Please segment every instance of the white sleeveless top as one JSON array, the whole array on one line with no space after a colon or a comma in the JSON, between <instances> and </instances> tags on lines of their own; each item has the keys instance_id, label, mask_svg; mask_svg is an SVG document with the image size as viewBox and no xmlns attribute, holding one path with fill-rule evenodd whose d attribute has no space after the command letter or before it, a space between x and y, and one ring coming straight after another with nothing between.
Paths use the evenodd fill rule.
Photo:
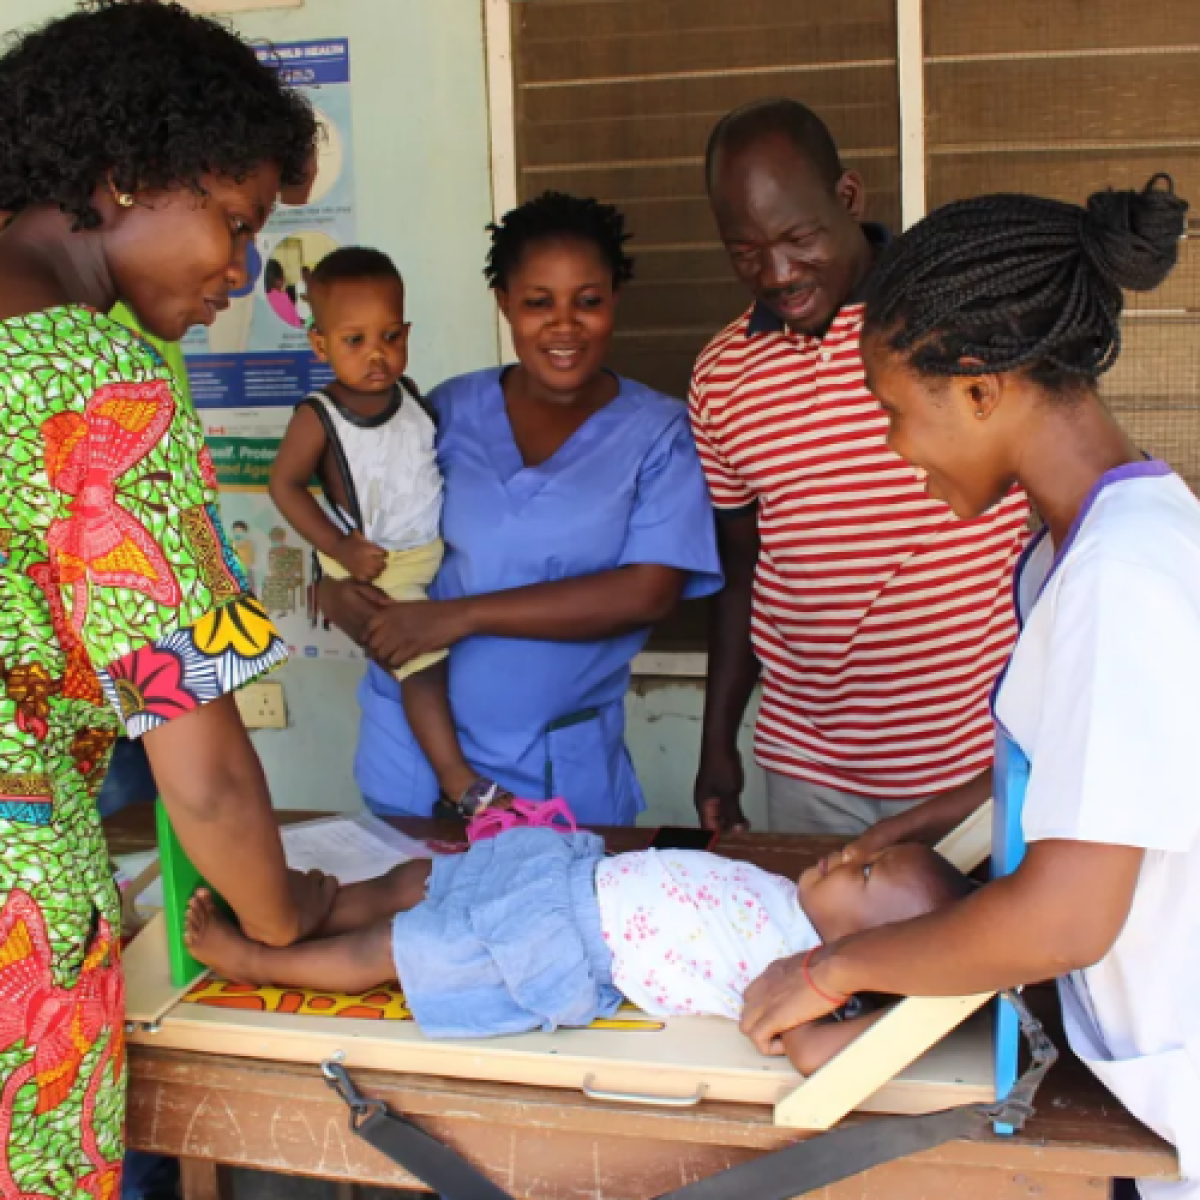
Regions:
<instances>
[{"instance_id":1,"label":"white sleeveless top","mask_svg":"<svg viewBox=\"0 0 1200 1200\"><path fill-rule=\"evenodd\" d=\"M317 391L306 398L319 404L328 415L347 464L362 519L361 533L370 541L388 551L410 550L431 542L439 536L442 501L442 478L436 462L434 424L418 400L400 383L395 390L398 404L374 419L361 418L336 402L328 393ZM350 515L329 504L331 518L347 532L356 526Z\"/></svg>"},{"instance_id":2,"label":"white sleeveless top","mask_svg":"<svg viewBox=\"0 0 1200 1200\"><path fill-rule=\"evenodd\" d=\"M715 1015L737 1020L741 1014L745 989L774 961L818 946L820 938L799 904L796 883L742 862L699 851L654 849L602 859L596 869L596 888L603 937L613 955L612 976L614 985L643 1011L652 1015Z\"/></svg>"}]
</instances>

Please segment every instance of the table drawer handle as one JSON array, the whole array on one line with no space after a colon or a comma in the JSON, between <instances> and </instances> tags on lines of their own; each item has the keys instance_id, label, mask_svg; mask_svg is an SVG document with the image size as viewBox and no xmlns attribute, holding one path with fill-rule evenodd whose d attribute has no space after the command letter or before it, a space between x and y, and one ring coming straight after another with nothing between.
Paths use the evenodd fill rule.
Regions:
<instances>
[{"instance_id":1,"label":"table drawer handle","mask_svg":"<svg viewBox=\"0 0 1200 1200\"><path fill-rule=\"evenodd\" d=\"M604 1102L637 1103L674 1108L684 1108L696 1106L704 1099L709 1085L701 1083L694 1094L685 1096L660 1096L629 1092L611 1091L598 1089L594 1086L595 1078L594 1074L588 1074L582 1084L582 1092L589 1099Z\"/></svg>"}]
</instances>

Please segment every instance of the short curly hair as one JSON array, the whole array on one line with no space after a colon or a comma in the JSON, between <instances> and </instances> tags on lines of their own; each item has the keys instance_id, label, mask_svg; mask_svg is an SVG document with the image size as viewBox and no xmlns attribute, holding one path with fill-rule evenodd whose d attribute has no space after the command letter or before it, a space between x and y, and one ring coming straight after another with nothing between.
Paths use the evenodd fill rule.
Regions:
<instances>
[{"instance_id":1,"label":"short curly hair","mask_svg":"<svg viewBox=\"0 0 1200 1200\"><path fill-rule=\"evenodd\" d=\"M594 244L611 271L615 288L633 278L634 261L623 249L631 235L625 231L625 218L618 208L590 198L582 198L555 191L547 191L505 214L498 223L487 226L491 244L484 271L489 287L503 290L528 245L535 242L561 237L574 238Z\"/></svg>"},{"instance_id":2,"label":"short curly hair","mask_svg":"<svg viewBox=\"0 0 1200 1200\"><path fill-rule=\"evenodd\" d=\"M1117 362L1121 347L1121 318L1125 291L1147 292L1159 286L1177 263L1181 241L1187 230L1188 202L1176 196L1170 176L1156 175L1140 190L1104 190L1093 194L1084 206L1023 194L996 194L955 202L933 212L887 246L867 284L864 333L884 333L888 348L911 357L912 365L926 374L948 376L1024 371L1050 391L1077 394L1081 385L1091 385Z\"/></svg>"},{"instance_id":3,"label":"short curly hair","mask_svg":"<svg viewBox=\"0 0 1200 1200\"><path fill-rule=\"evenodd\" d=\"M253 48L217 22L190 13L179 4L148 0L86 0L79 11L16 38L0 59L0 211L16 212L47 203L74 217L76 228L96 228L101 218L92 202L93 191L108 178L122 192L182 185L199 190L202 175L217 174L240 179L266 162L278 165L285 186L304 182L317 134L316 119L306 98L285 85L270 64L261 63Z\"/></svg>"},{"instance_id":4,"label":"short curly hair","mask_svg":"<svg viewBox=\"0 0 1200 1200\"><path fill-rule=\"evenodd\" d=\"M320 287L343 281L356 281L366 279L387 279L402 283L402 277L396 265L388 255L376 249L359 246L344 246L336 249L320 260L311 273L311 284Z\"/></svg>"}]
</instances>

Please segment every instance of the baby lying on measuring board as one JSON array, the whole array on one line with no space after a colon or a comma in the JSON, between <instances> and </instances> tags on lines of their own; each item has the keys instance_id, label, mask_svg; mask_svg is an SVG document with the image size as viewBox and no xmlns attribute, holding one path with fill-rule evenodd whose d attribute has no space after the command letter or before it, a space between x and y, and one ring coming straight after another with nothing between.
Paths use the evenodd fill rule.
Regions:
<instances>
[{"instance_id":1,"label":"baby lying on measuring board","mask_svg":"<svg viewBox=\"0 0 1200 1200\"><path fill-rule=\"evenodd\" d=\"M328 920L314 939L282 949L255 943L219 915L210 894L197 893L187 915L186 940L195 957L228 979L255 984L311 988L357 994L398 978L416 1022L429 1037L479 1037L586 1025L616 1012L625 997L652 1016L713 1015L739 1019L744 989L774 961L869 927L916 917L960 899L973 885L931 849L911 844L889 850L871 864L844 864L836 854L804 872L796 883L742 862L695 850L649 850L606 857L599 836L519 827L474 845L466 854L403 863L379 878L341 888ZM865 1029L878 1013L829 1024L804 1026L784 1036L784 1049L797 1069L809 1074Z\"/></svg>"}]
</instances>

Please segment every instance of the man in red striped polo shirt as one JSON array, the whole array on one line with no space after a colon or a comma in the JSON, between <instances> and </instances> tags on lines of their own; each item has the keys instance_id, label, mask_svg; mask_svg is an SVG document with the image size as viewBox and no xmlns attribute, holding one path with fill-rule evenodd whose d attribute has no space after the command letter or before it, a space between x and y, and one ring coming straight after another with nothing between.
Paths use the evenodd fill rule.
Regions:
<instances>
[{"instance_id":1,"label":"man in red striped polo shirt","mask_svg":"<svg viewBox=\"0 0 1200 1200\"><path fill-rule=\"evenodd\" d=\"M727 583L713 610L701 762L695 794L703 825L713 828L743 825L740 798L744 779L735 739L761 668L763 695L755 732L756 757L767 772L769 825L774 830L859 836L889 817L861 846L937 837L989 796L992 741L988 694L1015 640L1010 580L1028 519L1027 501L1016 493L984 517L964 524L926 493L923 479L886 446L887 420L865 386L859 351L862 305L857 301L886 231L862 222L866 196L860 176L843 168L829 131L814 113L792 100L751 104L726 116L712 132L706 166L711 204L733 268L755 299L752 307L713 339L697 361L689 399L693 430L716 508Z\"/></svg>"}]
</instances>

